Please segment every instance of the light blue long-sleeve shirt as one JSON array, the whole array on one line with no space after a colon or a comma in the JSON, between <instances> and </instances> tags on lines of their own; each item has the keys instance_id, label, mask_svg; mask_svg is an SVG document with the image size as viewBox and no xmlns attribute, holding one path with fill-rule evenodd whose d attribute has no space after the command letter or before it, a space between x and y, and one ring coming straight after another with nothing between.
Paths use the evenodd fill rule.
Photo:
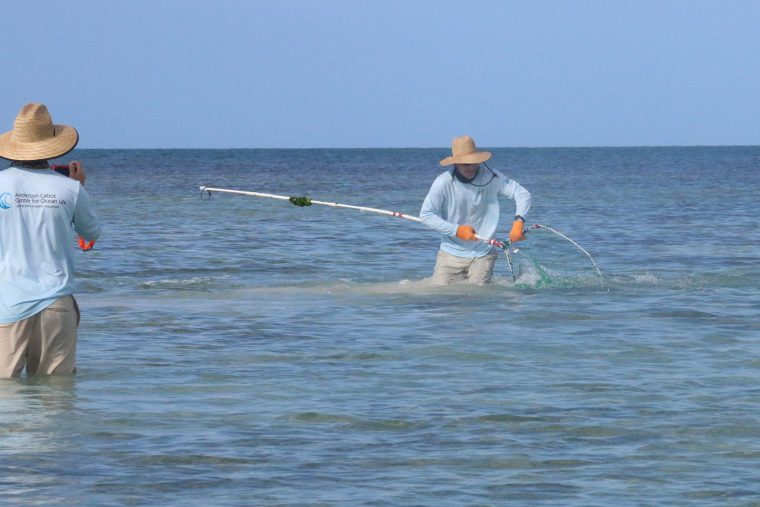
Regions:
<instances>
[{"instance_id":1,"label":"light blue long-sleeve shirt","mask_svg":"<svg viewBox=\"0 0 760 507\"><path fill-rule=\"evenodd\" d=\"M22 320L38 313L61 297L74 293L74 237L72 228L86 240L97 240L100 234L100 223L89 197L79 182L48 169L32 169L11 167L0 172L0 323L8 323Z\"/></svg>"},{"instance_id":2,"label":"light blue long-sleeve shirt","mask_svg":"<svg viewBox=\"0 0 760 507\"><path fill-rule=\"evenodd\" d=\"M440 249L458 257L481 257L491 252L491 246L483 241L462 241L455 236L459 225L472 225L478 235L490 239L496 232L500 213L499 196L515 199L516 205L516 215L526 217L531 205L531 195L527 190L498 171L492 171L482 165L472 183L464 183L455 177L452 169L440 174L433 183L423 203L420 213L421 222L442 234Z\"/></svg>"}]
</instances>

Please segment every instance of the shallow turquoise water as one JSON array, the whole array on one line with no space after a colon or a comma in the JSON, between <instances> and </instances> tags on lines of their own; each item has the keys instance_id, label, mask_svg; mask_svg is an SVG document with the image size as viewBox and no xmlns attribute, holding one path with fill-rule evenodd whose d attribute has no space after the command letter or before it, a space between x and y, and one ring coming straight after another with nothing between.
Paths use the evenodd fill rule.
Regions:
<instances>
[{"instance_id":1,"label":"shallow turquoise water","mask_svg":"<svg viewBox=\"0 0 760 507\"><path fill-rule=\"evenodd\" d=\"M537 230L514 256L521 276L515 286L502 259L491 287L428 288L437 246L437 235L418 224L366 213L320 207L298 208L279 201L213 194L210 201L201 201L198 185L238 188L388 209L416 215L446 150L317 150L79 151L107 230L93 252L79 255L81 322L78 373L74 378L25 378L0 382L0 503L87 505L756 505L760 500L760 259L757 196L760 192L760 148L495 149L493 166L510 174L534 194L534 206L527 222L550 224L590 250L604 274L603 288L589 260L564 240ZM504 236L514 206L504 202Z\"/></svg>"}]
</instances>

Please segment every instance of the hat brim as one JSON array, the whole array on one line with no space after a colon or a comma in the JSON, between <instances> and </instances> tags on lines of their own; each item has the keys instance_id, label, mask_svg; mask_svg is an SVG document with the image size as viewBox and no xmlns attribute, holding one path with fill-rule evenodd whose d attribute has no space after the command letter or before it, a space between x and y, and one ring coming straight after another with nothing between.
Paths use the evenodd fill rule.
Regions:
<instances>
[{"instance_id":1,"label":"hat brim","mask_svg":"<svg viewBox=\"0 0 760 507\"><path fill-rule=\"evenodd\" d=\"M78 142L79 138L77 130L72 127L64 125L54 125L54 135L47 139L41 141L31 142L18 142L13 139L13 130L0 135L0 157L11 160L20 161L46 160L56 158L64 155L74 149Z\"/></svg>"},{"instance_id":2,"label":"hat brim","mask_svg":"<svg viewBox=\"0 0 760 507\"><path fill-rule=\"evenodd\" d=\"M448 157L440 161L440 166L446 166L456 164L475 164L485 162L491 158L491 152L482 151L484 152L478 152Z\"/></svg>"}]
</instances>

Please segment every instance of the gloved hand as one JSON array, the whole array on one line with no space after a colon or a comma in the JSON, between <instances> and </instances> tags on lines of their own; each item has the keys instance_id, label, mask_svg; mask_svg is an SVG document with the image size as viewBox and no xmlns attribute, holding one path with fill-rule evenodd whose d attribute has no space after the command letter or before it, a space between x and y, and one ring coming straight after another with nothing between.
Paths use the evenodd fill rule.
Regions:
<instances>
[{"instance_id":1,"label":"gloved hand","mask_svg":"<svg viewBox=\"0 0 760 507\"><path fill-rule=\"evenodd\" d=\"M476 240L476 232L474 228L469 225L459 225L456 232L456 237L462 240L471 241Z\"/></svg>"},{"instance_id":2,"label":"gloved hand","mask_svg":"<svg viewBox=\"0 0 760 507\"><path fill-rule=\"evenodd\" d=\"M88 241L83 238L84 237L79 236L78 239L78 243L80 248L85 252L90 250L94 247L95 243L95 241Z\"/></svg>"},{"instance_id":3,"label":"gloved hand","mask_svg":"<svg viewBox=\"0 0 760 507\"><path fill-rule=\"evenodd\" d=\"M516 219L513 223L512 229L509 234L509 239L511 243L515 243L524 240L525 238L523 227L524 225L524 221L520 219Z\"/></svg>"}]
</instances>

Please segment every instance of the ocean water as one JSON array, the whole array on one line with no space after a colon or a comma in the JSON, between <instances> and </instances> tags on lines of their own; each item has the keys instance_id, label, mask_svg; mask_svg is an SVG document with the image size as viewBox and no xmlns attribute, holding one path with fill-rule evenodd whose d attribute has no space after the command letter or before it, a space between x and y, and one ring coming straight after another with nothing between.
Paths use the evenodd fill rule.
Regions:
<instances>
[{"instance_id":1,"label":"ocean water","mask_svg":"<svg viewBox=\"0 0 760 507\"><path fill-rule=\"evenodd\" d=\"M74 154L88 169L87 185L106 227L94 251L77 254L81 319L77 376L0 380L0 505L364 505L387 506L534 505L760 505L760 147L494 149L492 165L530 189L535 201L527 222L550 225L588 249L604 274L601 280L588 258L567 241L546 231L533 231L514 255L516 283L502 257L491 286L432 288L426 283L435 263L438 235L419 224L375 214L317 206L299 208L282 201L218 194L201 200L200 185L250 190L386 209L416 215L447 150L80 150ZM515 205L503 200L502 236L506 236Z\"/></svg>"}]
</instances>

